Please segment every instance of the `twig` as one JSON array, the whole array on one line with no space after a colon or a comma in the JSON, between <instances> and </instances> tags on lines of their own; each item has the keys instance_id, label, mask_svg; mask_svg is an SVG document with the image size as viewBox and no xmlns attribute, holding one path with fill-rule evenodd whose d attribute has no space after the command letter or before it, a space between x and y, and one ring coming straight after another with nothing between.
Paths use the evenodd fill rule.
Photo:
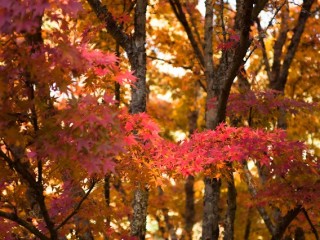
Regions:
<instances>
[{"instance_id":1,"label":"twig","mask_svg":"<svg viewBox=\"0 0 320 240\"><path fill-rule=\"evenodd\" d=\"M57 230L64 226L79 210L81 207L81 206L83 203L87 198L93 189L96 183L96 181L94 180L92 180L92 184L91 185L86 193L78 203L77 205L71 213L54 229Z\"/></svg>"},{"instance_id":2,"label":"twig","mask_svg":"<svg viewBox=\"0 0 320 240\"><path fill-rule=\"evenodd\" d=\"M170 60L168 60L160 58L153 56L148 55L147 57L151 59L160 61L173 65L177 64L176 63ZM192 68L192 66L178 66L180 67L187 70L191 70Z\"/></svg>"},{"instance_id":3,"label":"twig","mask_svg":"<svg viewBox=\"0 0 320 240\"><path fill-rule=\"evenodd\" d=\"M317 231L308 214L308 213L304 207L302 210L304 214L304 215L306 218L311 228L313 233L314 233L316 240L319 240L319 236Z\"/></svg>"}]
</instances>

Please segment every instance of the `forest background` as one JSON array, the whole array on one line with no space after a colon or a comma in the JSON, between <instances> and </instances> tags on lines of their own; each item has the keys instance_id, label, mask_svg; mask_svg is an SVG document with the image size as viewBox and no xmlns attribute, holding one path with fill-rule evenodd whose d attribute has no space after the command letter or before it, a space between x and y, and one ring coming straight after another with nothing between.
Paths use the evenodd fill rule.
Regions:
<instances>
[{"instance_id":1,"label":"forest background","mask_svg":"<svg viewBox=\"0 0 320 240\"><path fill-rule=\"evenodd\" d=\"M259 0L216 1L176 0L102 0L0 0L0 72L0 238L5 239L222 239L319 239L320 218L319 139L319 98L320 22L319 1Z\"/></svg>"}]
</instances>

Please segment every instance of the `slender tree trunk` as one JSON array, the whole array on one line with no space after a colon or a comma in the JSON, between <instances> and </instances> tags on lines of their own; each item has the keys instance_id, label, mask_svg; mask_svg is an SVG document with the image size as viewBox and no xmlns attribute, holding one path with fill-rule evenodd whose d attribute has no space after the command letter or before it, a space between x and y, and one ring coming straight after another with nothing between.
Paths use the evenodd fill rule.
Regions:
<instances>
[{"instance_id":1,"label":"slender tree trunk","mask_svg":"<svg viewBox=\"0 0 320 240\"><path fill-rule=\"evenodd\" d=\"M297 227L295 231L295 234L294 239L297 240L305 240L305 235L304 231L301 227Z\"/></svg>"},{"instance_id":2,"label":"slender tree trunk","mask_svg":"<svg viewBox=\"0 0 320 240\"><path fill-rule=\"evenodd\" d=\"M245 229L244 240L249 240L251 229L251 219L253 211L253 208L251 207L249 207L247 217L246 225Z\"/></svg>"},{"instance_id":3,"label":"slender tree trunk","mask_svg":"<svg viewBox=\"0 0 320 240\"><path fill-rule=\"evenodd\" d=\"M214 79L213 51L212 39L213 29L213 4L212 0L206 0L205 3L206 8L205 19L205 34L204 51L205 67L205 71L207 86L207 94L206 125L206 129L214 129L216 126L217 113L215 104L216 104L215 100L219 94L219 88L220 83L216 81L218 78ZM203 221L202 226L202 240L214 240L218 239L219 235L219 206L220 194L221 180L213 178L205 177L204 182L205 185L204 198Z\"/></svg>"},{"instance_id":4,"label":"slender tree trunk","mask_svg":"<svg viewBox=\"0 0 320 240\"><path fill-rule=\"evenodd\" d=\"M127 53L131 67L137 79L134 85L131 89L131 94L130 113L133 114L144 112L146 111L146 98L147 94L146 83L146 51L145 47L146 41L146 20L147 0L137 0L135 5L134 20L134 31L133 35L127 35L115 20L107 6L103 5L99 0L87 0L93 10L96 14L98 18L106 24L106 28L116 41ZM147 210L148 196L148 192L145 186L138 185L134 192L133 205L133 216L131 220L131 235L139 239L145 239Z\"/></svg>"},{"instance_id":5,"label":"slender tree trunk","mask_svg":"<svg viewBox=\"0 0 320 240\"><path fill-rule=\"evenodd\" d=\"M229 174L230 176L228 180L228 184L227 203L228 204L225 221L224 240L233 240L234 238L234 224L236 211L237 205L236 201L237 193L235 185L234 180L232 169L231 169Z\"/></svg>"},{"instance_id":6,"label":"slender tree trunk","mask_svg":"<svg viewBox=\"0 0 320 240\"><path fill-rule=\"evenodd\" d=\"M189 175L186 180L185 187L186 198L185 215L185 228L187 236L187 239L191 240L192 238L192 231L194 223L195 212L194 199L194 177L190 175Z\"/></svg>"},{"instance_id":7,"label":"slender tree trunk","mask_svg":"<svg viewBox=\"0 0 320 240\"><path fill-rule=\"evenodd\" d=\"M187 239L191 240L192 238L193 233L192 231L195 219L195 214L194 193L194 176L189 175L186 180L185 185L186 204L185 207L185 229L187 237ZM192 135L193 133L197 128L197 121L199 113L198 110L195 110L190 112L188 119L189 123L189 135ZM195 83L194 86L194 99L196 100L198 97L198 92L199 90Z\"/></svg>"}]
</instances>

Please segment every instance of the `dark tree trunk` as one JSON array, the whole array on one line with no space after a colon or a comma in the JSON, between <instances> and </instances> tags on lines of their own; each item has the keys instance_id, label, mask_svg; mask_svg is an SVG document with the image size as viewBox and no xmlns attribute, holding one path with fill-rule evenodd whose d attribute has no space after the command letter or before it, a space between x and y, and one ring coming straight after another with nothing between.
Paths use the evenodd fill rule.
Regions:
<instances>
[{"instance_id":1,"label":"dark tree trunk","mask_svg":"<svg viewBox=\"0 0 320 240\"><path fill-rule=\"evenodd\" d=\"M295 234L294 239L297 240L305 240L305 235L304 231L301 227L297 227L295 231Z\"/></svg>"},{"instance_id":2,"label":"dark tree trunk","mask_svg":"<svg viewBox=\"0 0 320 240\"><path fill-rule=\"evenodd\" d=\"M217 179L213 179L206 177L204 181L205 185L204 205L203 216L202 235L202 239L207 240L217 240L219 236L219 206L220 194L221 180Z\"/></svg>"},{"instance_id":3,"label":"dark tree trunk","mask_svg":"<svg viewBox=\"0 0 320 240\"><path fill-rule=\"evenodd\" d=\"M252 223L251 221L253 209L252 207L249 207L248 212L246 224L244 238L244 240L249 240L251 229L251 223Z\"/></svg>"},{"instance_id":4,"label":"dark tree trunk","mask_svg":"<svg viewBox=\"0 0 320 240\"><path fill-rule=\"evenodd\" d=\"M187 239L191 240L193 231L192 233L193 226L195 222L195 214L194 193L194 176L189 175L186 180L185 185L186 204L185 207L185 228L186 234ZM195 111L191 111L188 117L189 127L189 135L192 135L197 128L197 122L199 113L198 110L193 110ZM194 99L196 100L198 96L198 91L199 91L197 86L193 86L195 87L194 94Z\"/></svg>"},{"instance_id":5,"label":"dark tree trunk","mask_svg":"<svg viewBox=\"0 0 320 240\"><path fill-rule=\"evenodd\" d=\"M194 177L190 175L189 175L186 180L185 187L186 198L185 215L185 228L187 235L188 239L191 240L192 238L192 231L194 223L195 212L194 199Z\"/></svg>"},{"instance_id":6,"label":"dark tree trunk","mask_svg":"<svg viewBox=\"0 0 320 240\"><path fill-rule=\"evenodd\" d=\"M230 170L230 176L228 180L228 184L227 203L228 204L225 221L224 240L233 240L234 238L234 224L236 211L237 205L236 201L237 193L236 188L234 183L234 179L232 170Z\"/></svg>"}]
</instances>

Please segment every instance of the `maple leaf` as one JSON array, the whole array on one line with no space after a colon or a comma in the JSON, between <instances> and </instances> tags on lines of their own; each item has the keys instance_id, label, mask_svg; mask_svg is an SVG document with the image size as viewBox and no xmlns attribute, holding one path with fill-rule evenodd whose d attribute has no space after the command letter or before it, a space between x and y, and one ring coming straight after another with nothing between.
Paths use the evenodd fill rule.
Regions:
<instances>
[{"instance_id":1,"label":"maple leaf","mask_svg":"<svg viewBox=\"0 0 320 240\"><path fill-rule=\"evenodd\" d=\"M136 83L137 78L134 76L132 71L128 71L126 72L118 73L114 78L116 82L117 82L122 85L126 83L127 84L132 85L135 81Z\"/></svg>"}]
</instances>

